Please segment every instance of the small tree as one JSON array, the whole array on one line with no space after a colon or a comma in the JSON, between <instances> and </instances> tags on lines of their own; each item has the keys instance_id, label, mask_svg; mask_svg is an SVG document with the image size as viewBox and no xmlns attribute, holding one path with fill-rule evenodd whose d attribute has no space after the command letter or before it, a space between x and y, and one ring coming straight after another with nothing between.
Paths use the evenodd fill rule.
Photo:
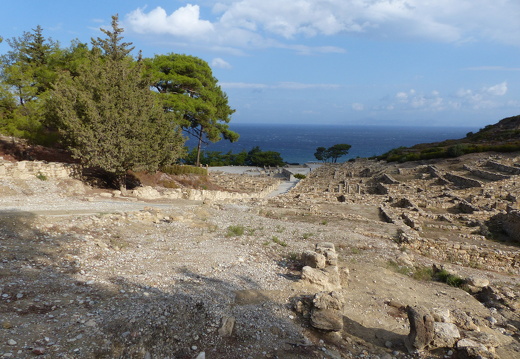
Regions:
<instances>
[{"instance_id":1,"label":"small tree","mask_svg":"<svg viewBox=\"0 0 520 359\"><path fill-rule=\"evenodd\" d=\"M351 145L347 144L336 144L331 147L327 149L327 154L328 156L331 160L331 162L336 163L338 159L339 158L344 156L347 154L351 147Z\"/></svg>"},{"instance_id":2,"label":"small tree","mask_svg":"<svg viewBox=\"0 0 520 359\"><path fill-rule=\"evenodd\" d=\"M325 147L318 147L314 154L315 158L326 163L329 159L332 163L336 163L339 158L346 155L352 146L348 144L336 144L326 149Z\"/></svg>"},{"instance_id":3,"label":"small tree","mask_svg":"<svg viewBox=\"0 0 520 359\"><path fill-rule=\"evenodd\" d=\"M246 162L248 165L261 167L266 166L270 166L275 167L280 166L284 166L285 164L279 152L271 151L262 151L258 145L248 152L248 154Z\"/></svg>"},{"instance_id":4,"label":"small tree","mask_svg":"<svg viewBox=\"0 0 520 359\"><path fill-rule=\"evenodd\" d=\"M125 178L127 170L156 170L162 165L170 164L180 155L183 142L180 130L172 115L164 112L156 97L150 90L150 79L143 76L142 63L139 59L136 63L128 54L128 43L120 43L121 30L117 25L117 16L113 16L112 31L104 30L109 40L96 39L92 41L94 48L88 55L88 60L74 77L67 73L62 74L55 86L48 104L56 121L73 156L79 159L84 166L97 168L114 175L118 180L119 186L125 186ZM109 42L112 46L103 46Z\"/></svg>"},{"instance_id":5,"label":"small tree","mask_svg":"<svg viewBox=\"0 0 520 359\"><path fill-rule=\"evenodd\" d=\"M327 156L327 151L325 147L318 147L315 152L314 155L317 160L324 162L326 162L328 157Z\"/></svg>"},{"instance_id":6,"label":"small tree","mask_svg":"<svg viewBox=\"0 0 520 359\"><path fill-rule=\"evenodd\" d=\"M24 32L23 36L5 40L12 49L0 57L0 79L2 83L0 94L3 110L0 119L0 132L29 139L38 142L44 140L43 135L42 119L45 111L44 104L52 83L56 79L58 71L58 64L61 53L58 43L44 37L42 28L38 26L30 32ZM11 103L11 99L15 100L15 106L6 106L6 103Z\"/></svg>"}]
</instances>

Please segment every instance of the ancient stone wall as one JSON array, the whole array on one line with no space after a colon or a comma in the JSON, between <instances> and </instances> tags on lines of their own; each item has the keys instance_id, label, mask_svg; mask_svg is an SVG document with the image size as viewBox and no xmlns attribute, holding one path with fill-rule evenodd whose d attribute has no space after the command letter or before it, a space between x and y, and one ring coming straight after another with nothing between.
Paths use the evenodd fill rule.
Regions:
<instances>
[{"instance_id":1,"label":"ancient stone wall","mask_svg":"<svg viewBox=\"0 0 520 359\"><path fill-rule=\"evenodd\" d=\"M508 179L512 177L510 176L496 173L487 171L480 169L467 166L466 165L463 167L473 175L486 180L493 181L498 181Z\"/></svg>"},{"instance_id":2,"label":"ancient stone wall","mask_svg":"<svg viewBox=\"0 0 520 359\"><path fill-rule=\"evenodd\" d=\"M69 164L57 163L49 163L41 161L24 161L16 162L0 161L0 178L4 178L25 179L37 176L43 176L47 178L53 178L58 179L71 177L77 170L77 166Z\"/></svg>"},{"instance_id":3,"label":"ancient stone wall","mask_svg":"<svg viewBox=\"0 0 520 359\"><path fill-rule=\"evenodd\" d=\"M520 168L506 165L493 161L489 161L485 164L489 167L502 172L516 175L520 175Z\"/></svg>"},{"instance_id":4,"label":"ancient stone wall","mask_svg":"<svg viewBox=\"0 0 520 359\"><path fill-rule=\"evenodd\" d=\"M446 179L450 181L456 185L460 187L466 188L479 187L483 187L483 185L480 181L461 176L450 173L446 173L444 176Z\"/></svg>"}]
</instances>

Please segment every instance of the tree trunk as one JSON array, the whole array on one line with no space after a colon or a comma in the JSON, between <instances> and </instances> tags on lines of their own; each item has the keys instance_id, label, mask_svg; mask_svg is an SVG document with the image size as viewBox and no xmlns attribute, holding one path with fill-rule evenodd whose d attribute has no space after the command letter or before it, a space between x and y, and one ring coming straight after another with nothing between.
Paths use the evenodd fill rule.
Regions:
<instances>
[{"instance_id":1,"label":"tree trunk","mask_svg":"<svg viewBox=\"0 0 520 359\"><path fill-rule=\"evenodd\" d=\"M201 124L199 132L197 137L198 137L197 153L196 166L199 167L200 165L200 155L202 143L203 133L203 127Z\"/></svg>"}]
</instances>

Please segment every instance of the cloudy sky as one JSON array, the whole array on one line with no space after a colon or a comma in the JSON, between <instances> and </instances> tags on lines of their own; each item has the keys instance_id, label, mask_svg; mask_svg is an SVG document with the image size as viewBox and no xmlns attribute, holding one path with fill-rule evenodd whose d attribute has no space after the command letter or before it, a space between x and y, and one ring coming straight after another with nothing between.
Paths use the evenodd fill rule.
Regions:
<instances>
[{"instance_id":1,"label":"cloudy sky","mask_svg":"<svg viewBox=\"0 0 520 359\"><path fill-rule=\"evenodd\" d=\"M75 38L90 43L90 38L100 36L99 27L110 25L111 15L118 13L125 31L125 41L131 41L146 57L173 52L198 56L208 62L236 111L232 120L237 123L301 123L379 125L416 125L480 127L520 113L520 0L223 0L219 1L191 0L131 0L119 1L23 0L23 7L20 2L4 1L0 9L0 37L12 38L41 25L45 36L59 41L65 47ZM5 41L0 46L0 54L9 49Z\"/></svg>"}]
</instances>

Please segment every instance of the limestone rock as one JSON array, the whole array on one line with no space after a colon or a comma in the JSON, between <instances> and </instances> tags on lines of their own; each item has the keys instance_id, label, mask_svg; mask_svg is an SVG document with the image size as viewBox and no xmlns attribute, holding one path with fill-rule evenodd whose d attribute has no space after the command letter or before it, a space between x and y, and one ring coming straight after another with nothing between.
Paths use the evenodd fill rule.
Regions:
<instances>
[{"instance_id":1,"label":"limestone rock","mask_svg":"<svg viewBox=\"0 0 520 359\"><path fill-rule=\"evenodd\" d=\"M307 250L302 253L301 258L302 261L304 266L308 266L314 268L324 268L326 264L326 259L324 255L310 250Z\"/></svg>"},{"instance_id":2,"label":"limestone rock","mask_svg":"<svg viewBox=\"0 0 520 359\"><path fill-rule=\"evenodd\" d=\"M405 341L405 345L410 352L418 351L425 349L432 341L434 337L434 321L432 316L426 308L419 306L408 306L407 309L408 318L410 323L410 332Z\"/></svg>"},{"instance_id":3,"label":"limestone rock","mask_svg":"<svg viewBox=\"0 0 520 359\"><path fill-rule=\"evenodd\" d=\"M313 268L309 266L306 266L302 268L302 280L309 282L309 283L318 285L326 288L327 287L329 286L329 278L326 272L320 269Z\"/></svg>"},{"instance_id":4,"label":"limestone rock","mask_svg":"<svg viewBox=\"0 0 520 359\"><path fill-rule=\"evenodd\" d=\"M456 325L452 323L440 322L434 322L434 339L433 343L434 347L453 347L457 341L461 336L459 331Z\"/></svg>"},{"instance_id":5,"label":"limestone rock","mask_svg":"<svg viewBox=\"0 0 520 359\"><path fill-rule=\"evenodd\" d=\"M457 342L458 358L465 359L499 359L499 357L491 351L490 351L482 344L474 340L468 338L464 338Z\"/></svg>"},{"instance_id":6,"label":"limestone rock","mask_svg":"<svg viewBox=\"0 0 520 359\"><path fill-rule=\"evenodd\" d=\"M313 300L314 307L321 309L329 309L342 310L344 305L344 299L341 293L336 291L330 292L320 292L316 294Z\"/></svg>"},{"instance_id":7,"label":"limestone rock","mask_svg":"<svg viewBox=\"0 0 520 359\"><path fill-rule=\"evenodd\" d=\"M451 323L451 314L449 309L445 308L434 308L430 311L436 323L437 322Z\"/></svg>"},{"instance_id":8,"label":"limestone rock","mask_svg":"<svg viewBox=\"0 0 520 359\"><path fill-rule=\"evenodd\" d=\"M335 247L333 243L327 242L321 242L323 243L316 244L316 252L325 256L327 265L337 266L338 262L338 256L335 250Z\"/></svg>"},{"instance_id":9,"label":"limestone rock","mask_svg":"<svg viewBox=\"0 0 520 359\"><path fill-rule=\"evenodd\" d=\"M469 315L465 312L461 310L457 309L451 312L452 318L453 318L452 322L456 324L459 328L466 330L477 331L481 329L474 323L474 322L471 315Z\"/></svg>"},{"instance_id":10,"label":"limestone rock","mask_svg":"<svg viewBox=\"0 0 520 359\"><path fill-rule=\"evenodd\" d=\"M480 288L487 287L489 284L489 280L485 278L476 276L472 276L467 278L467 283L472 286L474 286Z\"/></svg>"},{"instance_id":11,"label":"limestone rock","mask_svg":"<svg viewBox=\"0 0 520 359\"><path fill-rule=\"evenodd\" d=\"M232 335L235 324L235 318L233 317L224 317L223 319L222 317L222 322L221 326L218 330L219 335L223 337L228 337Z\"/></svg>"},{"instance_id":12,"label":"limestone rock","mask_svg":"<svg viewBox=\"0 0 520 359\"><path fill-rule=\"evenodd\" d=\"M314 308L311 315L311 325L315 328L324 330L329 331L339 331L343 329L343 316L341 310L329 309L322 309Z\"/></svg>"}]
</instances>

